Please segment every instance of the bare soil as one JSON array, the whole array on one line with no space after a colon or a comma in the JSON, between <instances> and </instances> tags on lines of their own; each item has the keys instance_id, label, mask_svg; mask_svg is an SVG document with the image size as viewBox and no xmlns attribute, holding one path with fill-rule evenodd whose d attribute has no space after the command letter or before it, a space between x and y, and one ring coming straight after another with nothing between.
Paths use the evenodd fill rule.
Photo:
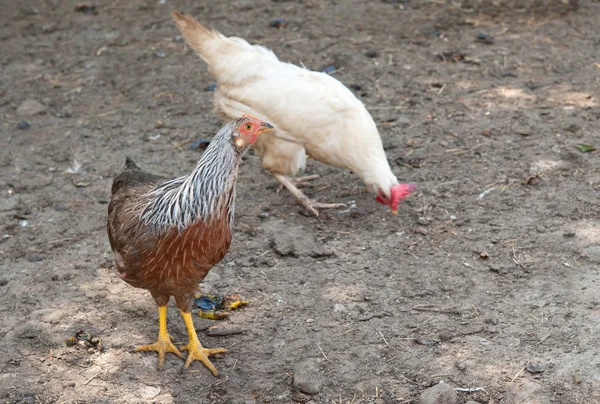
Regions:
<instances>
[{"instance_id":1,"label":"bare soil","mask_svg":"<svg viewBox=\"0 0 600 404\"><path fill-rule=\"evenodd\" d=\"M35 0L3 3L0 7L0 315L0 403L51 403L153 402L167 403L416 403L422 391L442 380L456 388L484 388L472 393L458 392L459 403L600 403L600 279L599 154L577 151L577 143L600 146L600 29L600 3L581 0L579 8L517 9L489 10L431 1L209 1L160 0L96 1L94 10L76 9L75 1ZM350 172L311 161L306 173L322 175L305 192L324 201L355 203L353 211L323 211L319 218L302 216L293 198L263 169L258 158L249 152L240 172L234 242L229 254L202 283L205 292L243 295L251 303L223 322L195 319L204 346L229 348L230 353L212 358L221 375L216 378L198 362L182 373L182 360L169 354L163 371L156 371L156 353L131 353L132 347L155 340L158 326L156 306L147 292L126 286L115 274L104 226L111 182L129 156L152 173L175 177L191 170L202 151L189 148L194 140L210 138L222 126L212 111L211 79L203 62L186 47L168 14L174 9L191 14L215 29L269 46L281 59L318 70L333 64L335 77L353 88L377 121L388 156L399 179L416 183L419 189L402 206L398 217L392 217ZM294 365L312 358L323 387L312 397L295 390L292 381ZM64 340L80 329L102 337L102 351L65 346ZM172 303L167 326L178 345L186 342L185 325ZM17 109L26 99L39 101L38 109ZM288 20L283 30L268 25L277 16ZM238 334L210 336L209 328ZM18 129L24 119L31 127Z\"/></svg>"}]
</instances>

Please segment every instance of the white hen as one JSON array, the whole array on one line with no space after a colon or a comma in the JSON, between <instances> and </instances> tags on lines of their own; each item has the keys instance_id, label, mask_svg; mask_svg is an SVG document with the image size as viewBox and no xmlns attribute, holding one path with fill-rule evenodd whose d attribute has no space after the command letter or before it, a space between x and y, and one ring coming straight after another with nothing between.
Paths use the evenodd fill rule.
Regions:
<instances>
[{"instance_id":1,"label":"white hen","mask_svg":"<svg viewBox=\"0 0 600 404\"><path fill-rule=\"evenodd\" d=\"M399 184L388 163L376 125L363 104L339 81L327 74L308 70L289 63L280 62L273 52L263 46L253 45L238 37L228 37L207 28L192 18L173 11L173 18L188 43L208 65L208 70L216 79L218 87L215 93L215 112L228 119L237 118L247 113L269 122L276 128L274 132L266 133L257 140L253 147L267 169L314 215L319 215L316 209L344 206L340 204L325 204L308 199L286 176L295 174L306 166L306 154L316 160L329 164L350 169L364 181L369 190L377 194L377 201L389 207L395 215L400 201L414 190L414 185Z\"/></svg>"}]
</instances>

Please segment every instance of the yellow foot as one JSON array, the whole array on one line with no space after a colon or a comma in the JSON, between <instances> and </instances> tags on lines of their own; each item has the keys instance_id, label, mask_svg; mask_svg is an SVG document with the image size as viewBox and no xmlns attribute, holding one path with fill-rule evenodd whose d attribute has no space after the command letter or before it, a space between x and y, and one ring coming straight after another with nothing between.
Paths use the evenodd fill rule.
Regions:
<instances>
[{"instance_id":1,"label":"yellow foot","mask_svg":"<svg viewBox=\"0 0 600 404\"><path fill-rule=\"evenodd\" d=\"M158 369L162 369L164 365L165 353L169 352L174 354L181 358L183 358L182 354L172 343L168 336L165 338L160 338L155 343L148 345L139 346L134 349L134 352L147 351L154 351L158 352Z\"/></svg>"},{"instance_id":2,"label":"yellow foot","mask_svg":"<svg viewBox=\"0 0 600 404\"><path fill-rule=\"evenodd\" d=\"M188 355L184 367L185 368L189 367L193 360L199 360L212 372L214 376L218 376L218 372L208 357L209 355L229 352L224 348L214 348L212 349L204 348L197 339L195 341L191 340L188 344L181 348L182 351L187 349Z\"/></svg>"}]
</instances>

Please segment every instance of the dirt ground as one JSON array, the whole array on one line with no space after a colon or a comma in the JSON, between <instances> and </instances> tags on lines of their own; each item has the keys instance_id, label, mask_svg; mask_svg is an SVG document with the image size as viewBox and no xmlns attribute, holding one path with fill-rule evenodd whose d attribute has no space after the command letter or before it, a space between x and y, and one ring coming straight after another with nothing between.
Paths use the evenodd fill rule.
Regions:
<instances>
[{"instance_id":1,"label":"dirt ground","mask_svg":"<svg viewBox=\"0 0 600 404\"><path fill-rule=\"evenodd\" d=\"M458 403L600 403L600 277L599 154L578 151L577 143L600 146L600 29L600 3L582 0L579 9L568 12L470 9L438 1L181 1L164 0L98 1L94 10L79 9L72 1L34 0L23 2L2 1L0 16L0 315L0 402L5 403L171 403L416 403L424 390L442 380L455 388L482 388L475 392L458 392ZM353 90L375 116L392 167L401 180L417 183L418 189L393 218L368 192L355 174L311 161L306 172L322 176L305 192L324 201L356 203L356 210L323 211L319 219L303 216L289 193L281 191L251 152L240 169L234 241L229 255L204 279L203 290L214 293L241 293L251 303L221 323L195 317L200 340L208 347L227 347L231 352L212 358L221 375L216 378L198 362L182 373L182 360L169 354L163 371L156 371L156 353L131 353L132 347L155 340L158 326L156 307L148 292L127 286L114 273L105 227L111 180L122 169L126 155L151 172L172 177L191 171L202 150L189 148L194 140L210 138L222 125L212 113L212 81L203 62L186 47L168 13L176 8L229 35L237 35L272 48L281 59L318 70L334 65L334 75ZM323 386L311 397L293 388L294 367L305 367ZM80 329L102 337L102 351L65 346L64 340ZM178 345L188 338L182 318L171 302L167 327ZM284 29L269 27L277 16L288 20Z\"/></svg>"}]
</instances>

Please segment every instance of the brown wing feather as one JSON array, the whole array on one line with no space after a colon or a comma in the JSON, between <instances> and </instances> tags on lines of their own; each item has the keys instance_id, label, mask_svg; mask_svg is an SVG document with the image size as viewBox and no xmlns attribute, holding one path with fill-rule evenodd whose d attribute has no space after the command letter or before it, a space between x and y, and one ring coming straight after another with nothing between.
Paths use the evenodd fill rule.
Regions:
<instances>
[{"instance_id":1,"label":"brown wing feather","mask_svg":"<svg viewBox=\"0 0 600 404\"><path fill-rule=\"evenodd\" d=\"M155 230L140 221L140 214L148 202L146 194L159 183L162 178L145 173L137 167L130 166L113 182L113 196L109 205L109 213L107 231L111 247L115 256L115 265L121 278L132 286L149 290L153 296L174 296L187 306L191 303L191 297L199 288L198 283L205 277L212 267L224 257L229 249L231 241L231 232L226 213L219 216L223 219L210 220L206 222L200 221L188 227L181 234L176 227L158 236ZM189 306L179 308L189 311Z\"/></svg>"}]
</instances>

